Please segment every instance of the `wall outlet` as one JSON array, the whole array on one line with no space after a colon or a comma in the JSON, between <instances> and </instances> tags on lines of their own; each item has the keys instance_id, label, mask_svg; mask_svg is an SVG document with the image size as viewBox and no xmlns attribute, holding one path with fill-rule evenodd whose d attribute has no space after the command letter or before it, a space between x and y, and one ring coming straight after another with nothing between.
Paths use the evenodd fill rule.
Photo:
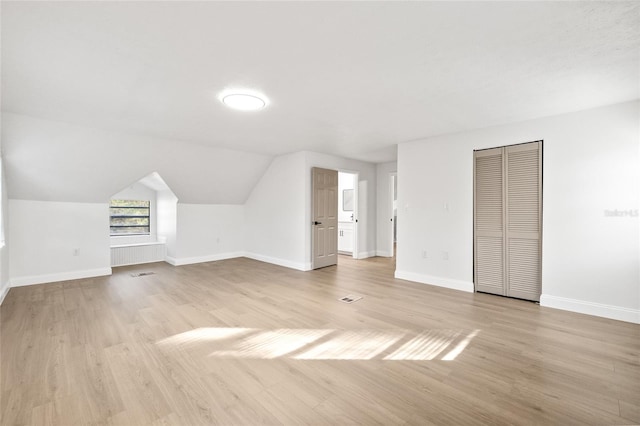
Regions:
<instances>
[{"instance_id":1,"label":"wall outlet","mask_svg":"<svg viewBox=\"0 0 640 426\"><path fill-rule=\"evenodd\" d=\"M449 255L448 251L442 251L442 259L445 260L449 260Z\"/></svg>"},{"instance_id":2,"label":"wall outlet","mask_svg":"<svg viewBox=\"0 0 640 426\"><path fill-rule=\"evenodd\" d=\"M422 252L422 257L423 259L427 259L428 257L427 252L428 251L424 250Z\"/></svg>"}]
</instances>

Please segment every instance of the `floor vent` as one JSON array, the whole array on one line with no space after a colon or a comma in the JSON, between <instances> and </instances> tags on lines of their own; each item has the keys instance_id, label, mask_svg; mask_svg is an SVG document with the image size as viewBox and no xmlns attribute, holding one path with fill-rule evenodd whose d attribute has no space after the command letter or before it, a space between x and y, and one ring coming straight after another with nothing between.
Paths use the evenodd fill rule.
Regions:
<instances>
[{"instance_id":1,"label":"floor vent","mask_svg":"<svg viewBox=\"0 0 640 426\"><path fill-rule=\"evenodd\" d=\"M362 297L362 296L351 295L347 295L337 300L346 303L353 303L363 298Z\"/></svg>"},{"instance_id":2,"label":"floor vent","mask_svg":"<svg viewBox=\"0 0 640 426\"><path fill-rule=\"evenodd\" d=\"M143 276L152 275L156 273L154 272L140 272L138 273L132 273L131 276L134 277L139 277Z\"/></svg>"}]
</instances>

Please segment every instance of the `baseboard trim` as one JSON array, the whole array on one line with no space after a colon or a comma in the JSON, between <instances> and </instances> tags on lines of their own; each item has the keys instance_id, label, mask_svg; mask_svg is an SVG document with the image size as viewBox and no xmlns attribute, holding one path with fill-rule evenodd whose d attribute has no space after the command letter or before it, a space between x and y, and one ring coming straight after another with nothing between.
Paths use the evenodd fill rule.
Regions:
<instances>
[{"instance_id":1,"label":"baseboard trim","mask_svg":"<svg viewBox=\"0 0 640 426\"><path fill-rule=\"evenodd\" d=\"M56 282L95 277L112 275L112 271L111 266L107 268L102 268L86 270L72 271L59 273L30 276L16 277L10 279L10 287L16 287Z\"/></svg>"},{"instance_id":2,"label":"baseboard trim","mask_svg":"<svg viewBox=\"0 0 640 426\"><path fill-rule=\"evenodd\" d=\"M376 256L383 257L392 257L392 254L388 251L376 251Z\"/></svg>"},{"instance_id":3,"label":"baseboard trim","mask_svg":"<svg viewBox=\"0 0 640 426\"><path fill-rule=\"evenodd\" d=\"M11 287L9 282L6 282L0 293L0 304L1 306L3 302Z\"/></svg>"},{"instance_id":4,"label":"baseboard trim","mask_svg":"<svg viewBox=\"0 0 640 426\"><path fill-rule=\"evenodd\" d=\"M540 300L540 305L546 307L606 318L633 323L640 324L640 310L591 302L580 300L567 298L544 294L542 294Z\"/></svg>"},{"instance_id":5,"label":"baseboard trim","mask_svg":"<svg viewBox=\"0 0 640 426\"><path fill-rule=\"evenodd\" d=\"M245 256L243 252L233 252L229 253L225 253L202 256L195 257L181 258L176 258L168 256L165 257L165 261L170 264L174 266L180 266L208 262L216 261L235 258L241 257Z\"/></svg>"},{"instance_id":6,"label":"baseboard trim","mask_svg":"<svg viewBox=\"0 0 640 426\"><path fill-rule=\"evenodd\" d=\"M465 281L427 275L404 271L395 270L395 278L431 285L467 292L474 292L474 283Z\"/></svg>"},{"instance_id":7,"label":"baseboard trim","mask_svg":"<svg viewBox=\"0 0 640 426\"><path fill-rule=\"evenodd\" d=\"M301 271L308 271L312 269L311 262L303 263L293 262L288 260L266 256L254 253L244 253L244 257L248 258L289 268Z\"/></svg>"},{"instance_id":8,"label":"baseboard trim","mask_svg":"<svg viewBox=\"0 0 640 426\"><path fill-rule=\"evenodd\" d=\"M365 252L358 252L358 256L357 259L363 259L377 256L375 251L367 251Z\"/></svg>"}]
</instances>

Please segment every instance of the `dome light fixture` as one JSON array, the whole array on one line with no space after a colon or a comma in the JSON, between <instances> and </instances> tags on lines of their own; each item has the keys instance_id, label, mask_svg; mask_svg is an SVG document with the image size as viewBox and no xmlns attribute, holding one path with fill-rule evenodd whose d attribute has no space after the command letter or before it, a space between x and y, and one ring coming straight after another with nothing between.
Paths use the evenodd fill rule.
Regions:
<instances>
[{"instance_id":1,"label":"dome light fixture","mask_svg":"<svg viewBox=\"0 0 640 426\"><path fill-rule=\"evenodd\" d=\"M234 109L242 111L255 111L264 108L267 104L266 100L262 97L256 94L252 94L240 91L229 91L220 96L221 101L227 106Z\"/></svg>"}]
</instances>

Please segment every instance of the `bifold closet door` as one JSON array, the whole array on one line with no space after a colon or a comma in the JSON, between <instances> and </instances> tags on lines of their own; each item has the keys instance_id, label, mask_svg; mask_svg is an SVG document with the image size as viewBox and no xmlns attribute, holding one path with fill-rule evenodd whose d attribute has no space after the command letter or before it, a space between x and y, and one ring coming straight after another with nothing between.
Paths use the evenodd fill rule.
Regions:
<instances>
[{"instance_id":1,"label":"bifold closet door","mask_svg":"<svg viewBox=\"0 0 640 426\"><path fill-rule=\"evenodd\" d=\"M524 144L478 151L474 152L474 279L476 291L538 301L541 293L541 197L542 190L541 159L542 150L540 142Z\"/></svg>"},{"instance_id":2,"label":"bifold closet door","mask_svg":"<svg viewBox=\"0 0 640 426\"><path fill-rule=\"evenodd\" d=\"M530 300L539 301L541 292L541 174L541 142L523 144L505 147L506 193L506 258L507 296Z\"/></svg>"},{"instance_id":3,"label":"bifold closet door","mask_svg":"<svg viewBox=\"0 0 640 426\"><path fill-rule=\"evenodd\" d=\"M474 276L476 291L491 293L501 295L506 295L506 290L504 262L504 172L504 148L497 148L474 152L475 183L474 194Z\"/></svg>"}]
</instances>

